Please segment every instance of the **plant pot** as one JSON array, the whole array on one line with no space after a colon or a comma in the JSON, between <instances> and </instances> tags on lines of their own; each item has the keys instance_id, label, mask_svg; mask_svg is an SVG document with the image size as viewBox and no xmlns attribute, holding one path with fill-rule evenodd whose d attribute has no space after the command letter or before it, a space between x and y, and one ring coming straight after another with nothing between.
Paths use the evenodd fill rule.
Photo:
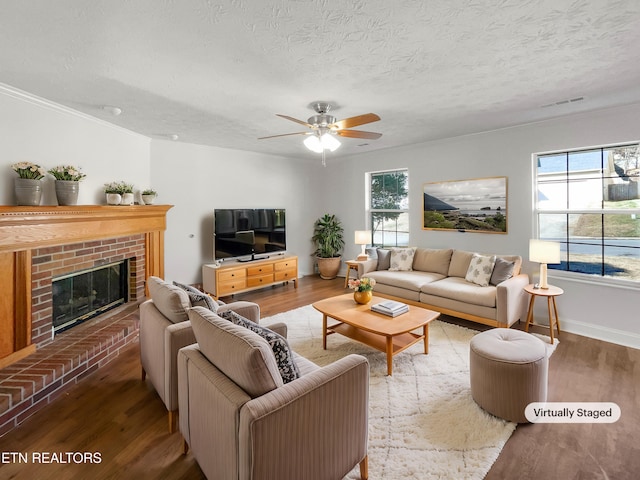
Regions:
<instances>
[{"instance_id":1,"label":"plant pot","mask_svg":"<svg viewBox=\"0 0 640 480\"><path fill-rule=\"evenodd\" d=\"M155 200L156 196L157 195L150 194L146 194L148 195L143 195L141 196L144 203L144 204L149 205L153 204Z\"/></svg>"},{"instance_id":2,"label":"plant pot","mask_svg":"<svg viewBox=\"0 0 640 480\"><path fill-rule=\"evenodd\" d=\"M133 205L134 203L134 194L132 193L123 193L122 196L121 205Z\"/></svg>"},{"instance_id":3,"label":"plant pot","mask_svg":"<svg viewBox=\"0 0 640 480\"><path fill-rule=\"evenodd\" d=\"M106 200L108 205L120 205L122 200L122 196L120 194L116 193L106 193Z\"/></svg>"},{"instance_id":4,"label":"plant pot","mask_svg":"<svg viewBox=\"0 0 640 480\"><path fill-rule=\"evenodd\" d=\"M20 178L15 178L14 187L16 197L17 205L22 206L39 206L40 204L42 193L42 184L41 180Z\"/></svg>"},{"instance_id":5,"label":"plant pot","mask_svg":"<svg viewBox=\"0 0 640 480\"><path fill-rule=\"evenodd\" d=\"M354 292L354 298L355 302L359 304L364 304L362 305L369 303L372 299L373 294L371 290L366 290L368 291L358 291Z\"/></svg>"},{"instance_id":6,"label":"plant pot","mask_svg":"<svg viewBox=\"0 0 640 480\"><path fill-rule=\"evenodd\" d=\"M62 206L71 205L76 205L78 197L79 189L79 181L57 180L55 182L55 189L58 205Z\"/></svg>"},{"instance_id":7,"label":"plant pot","mask_svg":"<svg viewBox=\"0 0 640 480\"><path fill-rule=\"evenodd\" d=\"M327 279L327 280L336 278L340 269L341 265L341 257L326 258L320 257L316 257L319 272L322 279Z\"/></svg>"}]
</instances>

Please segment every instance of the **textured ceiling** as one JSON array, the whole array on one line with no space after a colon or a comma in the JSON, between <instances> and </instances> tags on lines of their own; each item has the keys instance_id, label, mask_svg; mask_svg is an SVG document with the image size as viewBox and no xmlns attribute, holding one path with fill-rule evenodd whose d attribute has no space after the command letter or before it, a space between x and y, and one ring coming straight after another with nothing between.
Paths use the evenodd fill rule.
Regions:
<instances>
[{"instance_id":1,"label":"textured ceiling","mask_svg":"<svg viewBox=\"0 0 640 480\"><path fill-rule=\"evenodd\" d=\"M302 146L303 136L261 140L257 137L302 131L306 128L273 115L278 113L305 120L314 113L308 105L319 99L334 103L332 114L339 119L370 112L377 113L383 120L357 128L382 133L380 140L341 139L343 146L327 158L499 128L584 111L640 101L640 2L636 0L297 0L282 1L266 0L40 0L18 1L0 0L0 82L155 138L179 135L179 141L306 158L318 158ZM114 117L101 108L104 104L121 107L122 114Z\"/></svg>"}]
</instances>

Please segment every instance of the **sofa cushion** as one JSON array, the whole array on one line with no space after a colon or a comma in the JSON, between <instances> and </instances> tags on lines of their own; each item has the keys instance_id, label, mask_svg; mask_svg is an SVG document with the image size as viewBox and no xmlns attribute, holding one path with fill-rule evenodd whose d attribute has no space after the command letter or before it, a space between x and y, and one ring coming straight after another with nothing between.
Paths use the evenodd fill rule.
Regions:
<instances>
[{"instance_id":1,"label":"sofa cushion","mask_svg":"<svg viewBox=\"0 0 640 480\"><path fill-rule=\"evenodd\" d=\"M378 288L382 285L391 285L399 288L403 288L412 291L419 292L424 284L440 280L446 277L438 273L413 271L409 272L394 272L387 270L384 271L376 271L367 273L367 277L375 279L376 283L376 288Z\"/></svg>"},{"instance_id":2,"label":"sofa cushion","mask_svg":"<svg viewBox=\"0 0 640 480\"><path fill-rule=\"evenodd\" d=\"M439 281L425 284L420 288L423 293L446 298L471 304L494 308L496 307L496 295L497 287L491 285L482 287L474 283L468 282L463 278L457 277L448 277Z\"/></svg>"},{"instance_id":3,"label":"sofa cushion","mask_svg":"<svg viewBox=\"0 0 640 480\"><path fill-rule=\"evenodd\" d=\"M226 319L237 325L244 327L256 333L266 340L273 352L279 372L284 384L288 383L300 377L300 372L294 360L292 352L286 339L277 333L270 329L253 322L240 315L234 311L230 310L220 314L221 317Z\"/></svg>"},{"instance_id":4,"label":"sofa cushion","mask_svg":"<svg viewBox=\"0 0 640 480\"><path fill-rule=\"evenodd\" d=\"M377 266L377 270L388 270L390 267L391 250L379 248L377 250L377 255L378 261Z\"/></svg>"},{"instance_id":5,"label":"sofa cushion","mask_svg":"<svg viewBox=\"0 0 640 480\"><path fill-rule=\"evenodd\" d=\"M150 276L147 281L150 295L157 309L170 321L174 323L178 323L188 320L187 312L191 305L187 293L183 290L166 282L159 278L154 276Z\"/></svg>"},{"instance_id":6,"label":"sofa cushion","mask_svg":"<svg viewBox=\"0 0 640 480\"><path fill-rule=\"evenodd\" d=\"M413 259L415 254L416 248L414 247L410 247L406 248L391 248L391 258L389 270L392 271L412 271L413 263Z\"/></svg>"},{"instance_id":7,"label":"sofa cushion","mask_svg":"<svg viewBox=\"0 0 640 480\"><path fill-rule=\"evenodd\" d=\"M495 263L489 284L493 285L497 285L502 282L507 280L512 277L514 272L515 262L508 261L500 257L497 257Z\"/></svg>"},{"instance_id":8,"label":"sofa cushion","mask_svg":"<svg viewBox=\"0 0 640 480\"><path fill-rule=\"evenodd\" d=\"M413 270L438 273L447 276L453 249L437 249L417 248L414 256L413 265Z\"/></svg>"},{"instance_id":9,"label":"sofa cushion","mask_svg":"<svg viewBox=\"0 0 640 480\"><path fill-rule=\"evenodd\" d=\"M187 294L189 298L192 307L197 306L201 306L207 308L215 313L217 310L219 305L212 297L194 287L174 281L173 284L178 287L184 290Z\"/></svg>"},{"instance_id":10,"label":"sofa cushion","mask_svg":"<svg viewBox=\"0 0 640 480\"><path fill-rule=\"evenodd\" d=\"M242 327L220 317L203 307L194 307L189 312L189 317L200 351L214 366L253 398L263 395L283 385L282 379L280 374L271 348L265 339L249 329Z\"/></svg>"},{"instance_id":11,"label":"sofa cushion","mask_svg":"<svg viewBox=\"0 0 640 480\"><path fill-rule=\"evenodd\" d=\"M474 254L472 258L465 277L465 280L475 283L481 286L488 286L490 281L494 266L496 257L486 255Z\"/></svg>"},{"instance_id":12,"label":"sofa cushion","mask_svg":"<svg viewBox=\"0 0 640 480\"><path fill-rule=\"evenodd\" d=\"M448 274L447 276L452 277L459 277L464 278L466 274L474 252L465 251L461 250L454 250L451 259Z\"/></svg>"}]
</instances>

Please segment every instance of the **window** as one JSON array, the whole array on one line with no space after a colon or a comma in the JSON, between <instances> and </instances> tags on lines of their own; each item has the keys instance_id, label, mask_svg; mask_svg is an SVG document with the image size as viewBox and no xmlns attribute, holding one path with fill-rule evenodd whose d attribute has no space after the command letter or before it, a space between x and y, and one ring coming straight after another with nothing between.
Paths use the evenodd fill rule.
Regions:
<instances>
[{"instance_id":1,"label":"window","mask_svg":"<svg viewBox=\"0 0 640 480\"><path fill-rule=\"evenodd\" d=\"M634 144L538 155L535 182L537 195L535 209L538 239L556 241L561 244L561 264L548 267L564 271L636 282L640 282L640 198L638 186L640 179L640 145Z\"/></svg>"},{"instance_id":2,"label":"window","mask_svg":"<svg viewBox=\"0 0 640 480\"><path fill-rule=\"evenodd\" d=\"M369 200L368 205L370 222L373 238L371 243L375 246L408 246L409 234L408 169L369 173Z\"/></svg>"}]
</instances>

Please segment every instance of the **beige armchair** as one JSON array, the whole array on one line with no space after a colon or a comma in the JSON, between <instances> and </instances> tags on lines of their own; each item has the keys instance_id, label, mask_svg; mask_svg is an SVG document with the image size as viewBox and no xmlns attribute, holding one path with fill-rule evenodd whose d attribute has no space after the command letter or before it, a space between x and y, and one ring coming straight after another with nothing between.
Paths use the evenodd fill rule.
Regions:
<instances>
[{"instance_id":1,"label":"beige armchair","mask_svg":"<svg viewBox=\"0 0 640 480\"><path fill-rule=\"evenodd\" d=\"M196 342L187 313L193 304L185 290L155 277L149 277L148 285L151 298L140 305L140 320L139 337L142 380L149 379L168 410L169 433L176 431L176 415L178 410L177 355L180 348ZM258 324L261 311L256 303L241 301L215 306L220 311L233 310Z\"/></svg>"},{"instance_id":2,"label":"beige armchair","mask_svg":"<svg viewBox=\"0 0 640 480\"><path fill-rule=\"evenodd\" d=\"M368 404L369 366L366 357L351 354L323 368L294 353L293 357L300 372L300 377L284 384L273 351L265 339L247 328L232 323L200 307L189 310L189 317L198 343L181 349L178 355L178 377L180 410L179 427L184 439L184 453L190 450L208 479L340 480L359 464L362 479L368 478L367 466Z\"/></svg>"}]
</instances>

